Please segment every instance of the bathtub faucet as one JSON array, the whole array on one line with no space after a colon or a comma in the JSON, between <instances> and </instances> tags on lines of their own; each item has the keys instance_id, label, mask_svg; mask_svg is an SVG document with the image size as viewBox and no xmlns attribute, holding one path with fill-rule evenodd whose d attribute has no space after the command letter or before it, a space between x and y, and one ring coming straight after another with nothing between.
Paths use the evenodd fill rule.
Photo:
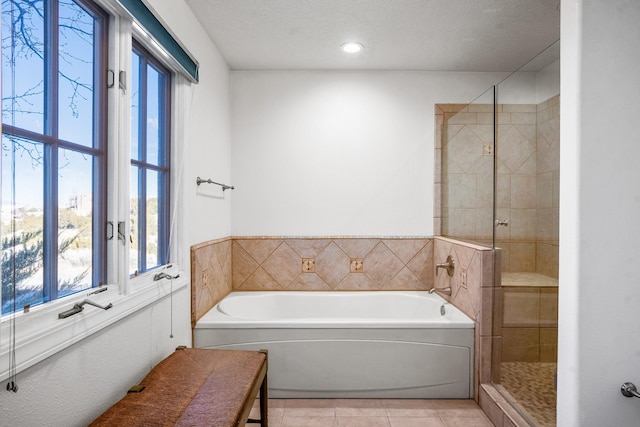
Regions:
<instances>
[{"instance_id":1,"label":"bathtub faucet","mask_svg":"<svg viewBox=\"0 0 640 427\"><path fill-rule=\"evenodd\" d=\"M436 274L438 270L438 269L442 268L446 269L448 276L452 277L454 273L455 263L454 259L450 254L447 258L445 263L437 263L436 266Z\"/></svg>"},{"instance_id":2,"label":"bathtub faucet","mask_svg":"<svg viewBox=\"0 0 640 427\"><path fill-rule=\"evenodd\" d=\"M435 292L440 293L438 294L448 295L450 296L452 294L451 287L439 288L435 288L435 286L428 291L429 294L433 294Z\"/></svg>"}]
</instances>

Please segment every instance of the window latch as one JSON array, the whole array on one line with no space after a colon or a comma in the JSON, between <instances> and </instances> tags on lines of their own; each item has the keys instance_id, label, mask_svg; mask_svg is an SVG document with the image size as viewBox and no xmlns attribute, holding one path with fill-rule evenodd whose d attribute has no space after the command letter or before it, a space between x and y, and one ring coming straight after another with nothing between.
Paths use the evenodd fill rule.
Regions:
<instances>
[{"instance_id":1,"label":"window latch","mask_svg":"<svg viewBox=\"0 0 640 427\"><path fill-rule=\"evenodd\" d=\"M126 245L125 226L125 225L124 221L119 221L117 225L118 240L121 240L123 243L123 245Z\"/></svg>"}]
</instances>

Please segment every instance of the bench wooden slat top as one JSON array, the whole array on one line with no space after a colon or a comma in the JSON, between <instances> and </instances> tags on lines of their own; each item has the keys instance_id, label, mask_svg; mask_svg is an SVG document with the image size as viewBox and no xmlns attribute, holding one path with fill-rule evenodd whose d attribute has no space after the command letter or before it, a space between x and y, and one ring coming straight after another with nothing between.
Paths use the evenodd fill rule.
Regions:
<instances>
[{"instance_id":1,"label":"bench wooden slat top","mask_svg":"<svg viewBox=\"0 0 640 427\"><path fill-rule=\"evenodd\" d=\"M200 349L187 349L179 349L159 363L139 384L146 387L142 392L128 394L94 421L90 426L210 426L221 427L236 426L245 420L256 394L266 373L266 354L252 351Z\"/></svg>"}]
</instances>

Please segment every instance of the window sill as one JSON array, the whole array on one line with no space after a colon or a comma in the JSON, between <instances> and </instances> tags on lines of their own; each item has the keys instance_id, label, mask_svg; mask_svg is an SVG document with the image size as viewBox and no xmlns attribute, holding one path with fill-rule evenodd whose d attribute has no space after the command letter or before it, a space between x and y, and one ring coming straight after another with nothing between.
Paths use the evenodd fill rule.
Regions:
<instances>
[{"instance_id":1,"label":"window sill","mask_svg":"<svg viewBox=\"0 0 640 427\"><path fill-rule=\"evenodd\" d=\"M117 284L107 285L107 291L92 295L88 295L93 289L32 308L30 312L16 314L15 323L16 341L16 374L124 318L186 287L190 280L180 271L180 277L174 280L172 285L170 280L151 281L152 276L137 278L134 284L130 285L130 294L120 294ZM11 316L4 316L0 324L0 370L0 382L9 377L10 340ZM63 319L58 318L59 313L69 309L84 299L89 299L97 304L105 306L110 303L114 306L105 311L89 305L84 306L84 311ZM179 270L174 267L168 274L176 274Z\"/></svg>"}]
</instances>

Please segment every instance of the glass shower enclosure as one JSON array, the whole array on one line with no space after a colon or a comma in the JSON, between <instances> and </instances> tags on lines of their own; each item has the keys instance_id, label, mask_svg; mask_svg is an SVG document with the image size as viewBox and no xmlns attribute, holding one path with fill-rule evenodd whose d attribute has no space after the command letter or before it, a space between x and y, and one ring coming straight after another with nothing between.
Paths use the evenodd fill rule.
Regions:
<instances>
[{"instance_id":1,"label":"glass shower enclosure","mask_svg":"<svg viewBox=\"0 0 640 427\"><path fill-rule=\"evenodd\" d=\"M436 214L435 228L441 235L488 246L495 250L493 332L491 374L494 385L531 425L555 426L555 380L557 356L558 255L560 111L559 76L559 42L556 42L520 69L467 104L440 104L444 119L440 147L436 146L436 165L436 187L439 191L440 215Z\"/></svg>"}]
</instances>

